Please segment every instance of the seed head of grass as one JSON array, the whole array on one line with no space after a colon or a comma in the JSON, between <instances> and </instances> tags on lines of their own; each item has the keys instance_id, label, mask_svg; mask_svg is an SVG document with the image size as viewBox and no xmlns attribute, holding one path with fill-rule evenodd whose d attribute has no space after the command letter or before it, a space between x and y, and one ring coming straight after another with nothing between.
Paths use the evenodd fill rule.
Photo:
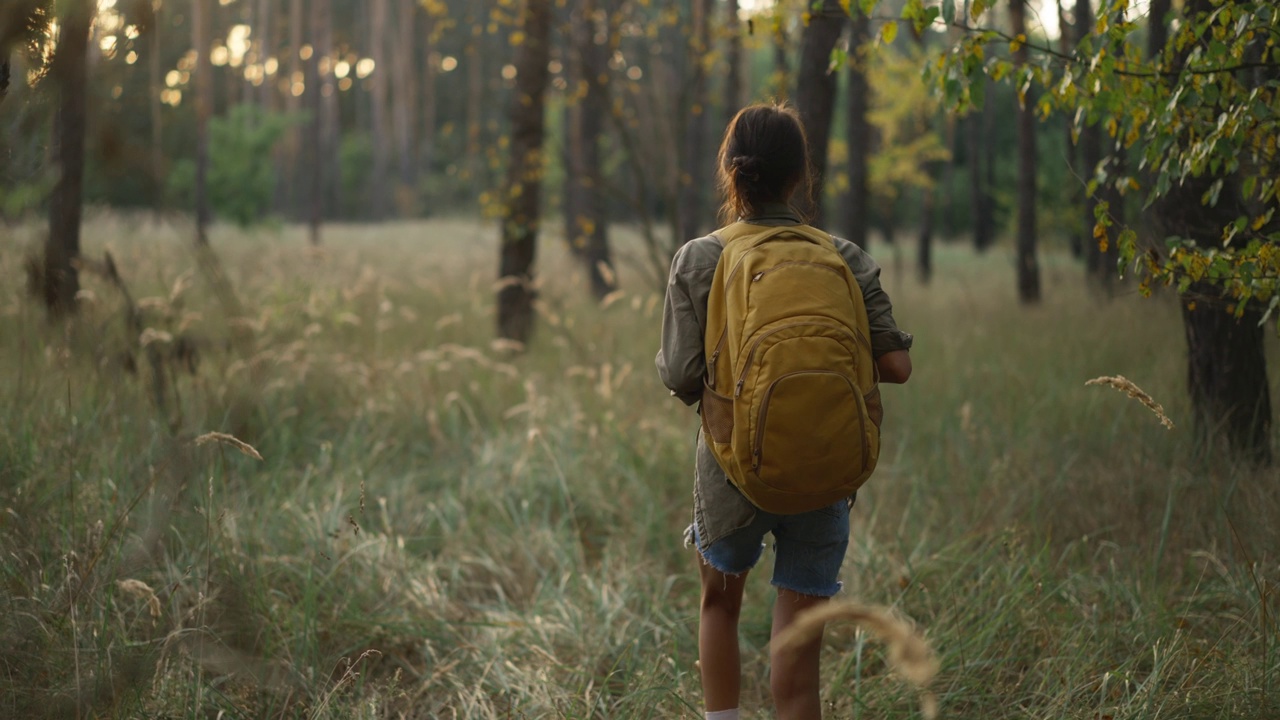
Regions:
<instances>
[{"instance_id":1,"label":"seed head of grass","mask_svg":"<svg viewBox=\"0 0 1280 720\"><path fill-rule=\"evenodd\" d=\"M1137 400L1153 412L1167 429L1171 430L1175 428L1173 421L1165 414L1162 405L1158 403L1147 393L1130 380L1122 376L1104 376L1092 379L1086 382L1086 386L1099 385L1105 385L1126 393L1129 397Z\"/></svg>"},{"instance_id":2,"label":"seed head of grass","mask_svg":"<svg viewBox=\"0 0 1280 720\"><path fill-rule=\"evenodd\" d=\"M887 608L850 603L828 603L809 610L799 615L793 624L773 641L777 650L784 652L794 649L817 636L828 622L836 620L851 621L869 631L887 646L889 664L904 678L922 690L921 709L924 718L931 720L937 716L937 700L927 689L939 671L939 663L930 646L910 621L895 614Z\"/></svg>"},{"instance_id":3,"label":"seed head of grass","mask_svg":"<svg viewBox=\"0 0 1280 720\"><path fill-rule=\"evenodd\" d=\"M230 446L236 449L245 455L253 458L262 462L263 458L255 448L241 440L229 434L218 432L209 432L198 437L194 440L194 444L198 446L204 445L208 443L216 443Z\"/></svg>"}]
</instances>

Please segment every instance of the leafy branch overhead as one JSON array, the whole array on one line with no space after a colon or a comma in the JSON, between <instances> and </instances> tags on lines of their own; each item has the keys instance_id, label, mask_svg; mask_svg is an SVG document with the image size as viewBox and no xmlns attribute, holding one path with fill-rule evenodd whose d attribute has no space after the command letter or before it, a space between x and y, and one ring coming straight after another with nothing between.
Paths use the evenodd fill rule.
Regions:
<instances>
[{"instance_id":1,"label":"leafy branch overhead","mask_svg":"<svg viewBox=\"0 0 1280 720\"><path fill-rule=\"evenodd\" d=\"M1223 289L1229 310L1241 317L1248 308L1261 308L1265 323L1280 304L1280 227L1275 216L1280 203L1280 158L1277 146L1280 127L1280 9L1274 2L1238 2L1227 0L1187 4L1159 51L1145 57L1140 39L1154 24L1162 28L1169 18L1140 16L1126 0L1101 0L1093 27L1070 53L1053 50L1044 39L988 28L993 2L976 0L959 7L951 0L935 5L909 0L900 15L920 33L932 27L963 31L959 41L927 63L928 78L950 107L965 113L981 105L986 79L1013 84L1023 102L1031 101L1042 120L1058 113L1068 117L1077 136L1089 125L1101 124L1114 149L1128 151L1130 162L1122 168L1106 160L1087 170L1087 193L1101 197L1103 190L1140 195L1148 207L1177 190L1205 186L1198 199L1204 206L1229 211L1230 221L1211 228L1193 227L1148 240L1111 213L1107 201L1098 201L1093 236L1103 250L1114 243L1119 251L1118 271L1137 270L1144 294L1154 286L1174 286L1185 292L1195 283L1207 281ZM1008 54L1025 45L1031 52L1031 62L1016 68Z\"/></svg>"}]
</instances>

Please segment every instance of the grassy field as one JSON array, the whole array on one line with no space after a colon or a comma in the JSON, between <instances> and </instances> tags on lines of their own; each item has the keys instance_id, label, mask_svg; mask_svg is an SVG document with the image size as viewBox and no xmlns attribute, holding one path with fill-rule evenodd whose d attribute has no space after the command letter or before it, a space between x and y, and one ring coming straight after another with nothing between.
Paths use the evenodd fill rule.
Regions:
<instances>
[{"instance_id":1,"label":"grassy field","mask_svg":"<svg viewBox=\"0 0 1280 720\"><path fill-rule=\"evenodd\" d=\"M462 221L329 228L322 251L308 249L301 229L245 234L221 228L212 235L242 314L197 271L187 228L101 215L86 225L85 253L96 260L108 246L141 314L145 348L128 325L121 292L99 276L86 277L82 318L71 326L50 326L22 288L22 248L38 240L38 229L18 229L0 252L0 652L0 717L335 718L701 718L696 659L697 588L693 554L680 543L690 510L693 412L667 397L652 368L662 298L622 262L623 293L603 308L587 302L557 237L544 238L541 326L529 353L513 356L491 347L495 228ZM1083 271L1064 256L1046 259L1044 306L1017 307L1009 256L940 248L936 282L926 289L881 258L900 324L917 335L913 381L887 390L883 468L860 495L843 578L847 597L892 606L918 621L943 662L935 688L945 718L1077 718L1084 720L1280 717L1280 494L1276 474L1203 459L1190 439L1181 323L1171 298L1096 300L1083 289ZM829 628L822 680L831 718L918 718L915 693L885 668L883 650L854 627ZM750 583L742 630L746 717L769 717L767 651L770 598L767 559ZM1162 402L1178 427L1166 431L1142 405L1086 379L1125 374ZM240 438L262 455L258 461L228 444L195 440L214 430ZM636 240L619 232L625 254Z\"/></svg>"}]
</instances>

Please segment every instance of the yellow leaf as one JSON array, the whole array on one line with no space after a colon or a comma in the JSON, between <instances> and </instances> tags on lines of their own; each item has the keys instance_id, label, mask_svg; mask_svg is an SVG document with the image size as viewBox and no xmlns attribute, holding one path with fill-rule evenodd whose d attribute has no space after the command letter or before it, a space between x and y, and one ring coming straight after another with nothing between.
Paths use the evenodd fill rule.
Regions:
<instances>
[{"instance_id":1,"label":"yellow leaf","mask_svg":"<svg viewBox=\"0 0 1280 720\"><path fill-rule=\"evenodd\" d=\"M892 43L896 37L898 28L896 21L889 20L885 23L881 31L881 35L885 43Z\"/></svg>"},{"instance_id":2,"label":"yellow leaf","mask_svg":"<svg viewBox=\"0 0 1280 720\"><path fill-rule=\"evenodd\" d=\"M1011 52L1016 52L1025 44L1027 39L1025 34L1019 33L1010 43L1010 48Z\"/></svg>"},{"instance_id":3,"label":"yellow leaf","mask_svg":"<svg viewBox=\"0 0 1280 720\"><path fill-rule=\"evenodd\" d=\"M510 35L509 42L512 47L522 45L525 39L525 35L523 31L517 30Z\"/></svg>"}]
</instances>

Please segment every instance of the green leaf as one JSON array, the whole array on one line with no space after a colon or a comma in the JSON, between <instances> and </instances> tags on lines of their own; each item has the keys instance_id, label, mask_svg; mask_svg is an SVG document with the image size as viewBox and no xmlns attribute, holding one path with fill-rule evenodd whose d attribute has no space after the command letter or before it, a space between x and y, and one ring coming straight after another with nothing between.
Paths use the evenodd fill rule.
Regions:
<instances>
[{"instance_id":1,"label":"green leaf","mask_svg":"<svg viewBox=\"0 0 1280 720\"><path fill-rule=\"evenodd\" d=\"M951 24L955 23L955 12L956 14L955 0L943 0L941 13L943 18L946 23Z\"/></svg>"}]
</instances>

